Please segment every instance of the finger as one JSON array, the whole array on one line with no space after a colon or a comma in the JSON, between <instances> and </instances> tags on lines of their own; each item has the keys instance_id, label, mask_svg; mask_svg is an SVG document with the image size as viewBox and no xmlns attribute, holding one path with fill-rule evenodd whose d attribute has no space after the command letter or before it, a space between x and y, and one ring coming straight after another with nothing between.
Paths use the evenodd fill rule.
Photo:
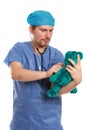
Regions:
<instances>
[{"instance_id":1,"label":"finger","mask_svg":"<svg viewBox=\"0 0 87 130\"><path fill-rule=\"evenodd\" d=\"M72 65L74 68L76 65L76 64L73 60L69 58L68 60Z\"/></svg>"},{"instance_id":2,"label":"finger","mask_svg":"<svg viewBox=\"0 0 87 130\"><path fill-rule=\"evenodd\" d=\"M78 53L77 58L77 64L80 64L80 55Z\"/></svg>"},{"instance_id":3,"label":"finger","mask_svg":"<svg viewBox=\"0 0 87 130\"><path fill-rule=\"evenodd\" d=\"M75 70L75 68L69 65L67 65L66 68L66 70L70 72Z\"/></svg>"},{"instance_id":4,"label":"finger","mask_svg":"<svg viewBox=\"0 0 87 130\"><path fill-rule=\"evenodd\" d=\"M55 65L62 65L64 64L60 62Z\"/></svg>"},{"instance_id":5,"label":"finger","mask_svg":"<svg viewBox=\"0 0 87 130\"><path fill-rule=\"evenodd\" d=\"M57 67L65 65L63 63L59 63L58 62Z\"/></svg>"}]
</instances>

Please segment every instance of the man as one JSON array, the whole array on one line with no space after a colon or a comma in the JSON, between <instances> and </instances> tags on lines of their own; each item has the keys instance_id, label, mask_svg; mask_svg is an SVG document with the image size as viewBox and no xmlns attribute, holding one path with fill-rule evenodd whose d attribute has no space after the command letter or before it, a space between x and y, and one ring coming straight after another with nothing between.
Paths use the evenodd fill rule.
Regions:
<instances>
[{"instance_id":1,"label":"man","mask_svg":"<svg viewBox=\"0 0 87 130\"><path fill-rule=\"evenodd\" d=\"M70 73L73 79L73 81L66 86L61 89L59 94L60 95L55 98L48 98L46 94L47 90L51 88L52 86L50 82L49 83L49 78L52 74L57 72L63 66L64 58L63 54L58 49L54 48L49 45L53 32L55 21L55 20L50 12L42 10L38 10L33 12L27 17L27 21L30 26L29 25L29 30L31 38L31 41L29 41L21 43L20 42L15 44L9 52L4 61L10 68L11 70L11 74L13 81L13 91L14 89L13 96L13 116L11 124L11 130L63 130L63 128L61 122L61 95L69 92L74 88L81 82L82 78L80 59L78 55L77 59L78 57L78 63L76 64L70 59L68 60L72 63L73 67L71 66L67 66L66 68Z\"/></svg>"}]
</instances>

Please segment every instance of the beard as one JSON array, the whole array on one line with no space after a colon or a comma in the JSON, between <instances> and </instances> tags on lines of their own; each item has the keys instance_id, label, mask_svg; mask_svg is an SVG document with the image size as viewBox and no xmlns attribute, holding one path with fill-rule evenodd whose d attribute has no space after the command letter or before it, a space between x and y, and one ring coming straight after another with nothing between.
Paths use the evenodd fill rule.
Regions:
<instances>
[{"instance_id":1,"label":"beard","mask_svg":"<svg viewBox=\"0 0 87 130\"><path fill-rule=\"evenodd\" d=\"M43 47L47 47L50 41L51 40L47 38L45 39L41 39L41 41L37 43L38 47L43 48Z\"/></svg>"}]
</instances>

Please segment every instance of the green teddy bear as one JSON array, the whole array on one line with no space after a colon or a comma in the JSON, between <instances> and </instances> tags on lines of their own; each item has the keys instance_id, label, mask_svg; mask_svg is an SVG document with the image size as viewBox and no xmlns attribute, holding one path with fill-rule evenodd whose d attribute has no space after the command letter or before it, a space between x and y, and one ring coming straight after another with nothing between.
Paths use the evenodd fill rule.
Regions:
<instances>
[{"instance_id":1,"label":"green teddy bear","mask_svg":"<svg viewBox=\"0 0 87 130\"><path fill-rule=\"evenodd\" d=\"M64 66L56 73L49 78L49 81L54 83L52 87L52 88L47 91L47 96L50 97L54 97L58 96L58 94L61 88L62 87L66 85L73 80L71 77L70 73L66 70L66 65L71 65L72 67L72 64L68 61L69 57L71 59L77 64L77 55L79 54L80 55L80 59L84 58L83 57L83 53L82 52L72 51L68 51L67 53L66 51L64 62ZM77 93L77 88L76 88L72 90L71 93Z\"/></svg>"}]
</instances>

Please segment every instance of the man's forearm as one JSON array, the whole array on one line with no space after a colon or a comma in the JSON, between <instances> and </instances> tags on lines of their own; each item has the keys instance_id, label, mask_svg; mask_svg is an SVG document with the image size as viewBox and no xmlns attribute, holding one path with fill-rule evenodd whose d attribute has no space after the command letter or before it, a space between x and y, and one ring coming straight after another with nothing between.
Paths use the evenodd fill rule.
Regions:
<instances>
[{"instance_id":1,"label":"man's forearm","mask_svg":"<svg viewBox=\"0 0 87 130\"><path fill-rule=\"evenodd\" d=\"M65 94L73 90L77 85L75 82L76 81L73 81L71 82L67 85L61 88L61 90L60 90L58 95L61 96L59 95Z\"/></svg>"},{"instance_id":2,"label":"man's forearm","mask_svg":"<svg viewBox=\"0 0 87 130\"><path fill-rule=\"evenodd\" d=\"M37 71L29 70L21 68L20 68L16 70L15 68L14 72L11 73L12 79L15 80L24 81L25 82L39 80L45 78L47 78L47 73L44 71Z\"/></svg>"}]
</instances>

